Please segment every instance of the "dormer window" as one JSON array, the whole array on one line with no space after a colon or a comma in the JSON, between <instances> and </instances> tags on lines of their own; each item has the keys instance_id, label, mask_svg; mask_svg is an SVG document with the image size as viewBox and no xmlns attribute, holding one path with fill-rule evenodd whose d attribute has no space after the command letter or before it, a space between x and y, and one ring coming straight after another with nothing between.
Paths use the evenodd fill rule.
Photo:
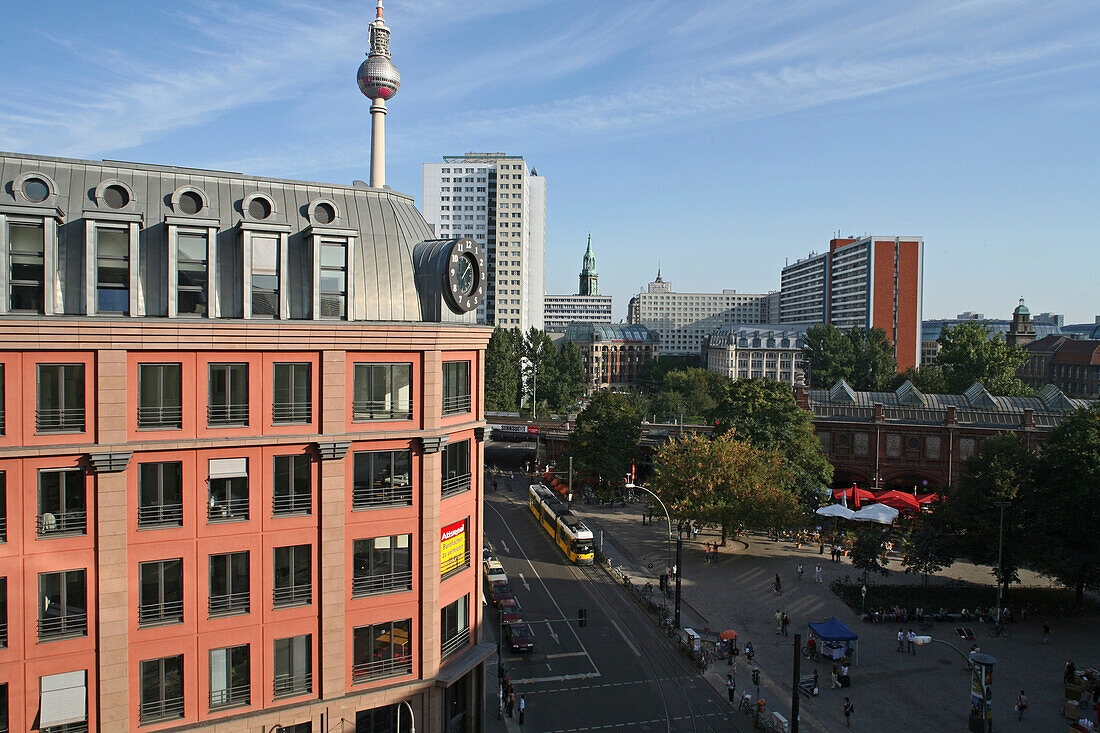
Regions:
<instances>
[{"instance_id":1,"label":"dormer window","mask_svg":"<svg viewBox=\"0 0 1100 733\"><path fill-rule=\"evenodd\" d=\"M42 223L28 223L9 221L7 234L9 255L9 312L43 314L45 301L45 228Z\"/></svg>"},{"instance_id":2,"label":"dormer window","mask_svg":"<svg viewBox=\"0 0 1100 733\"><path fill-rule=\"evenodd\" d=\"M177 316L208 316L208 290L209 286L208 269L208 238L206 233L178 231L176 236L177 252Z\"/></svg>"}]
</instances>

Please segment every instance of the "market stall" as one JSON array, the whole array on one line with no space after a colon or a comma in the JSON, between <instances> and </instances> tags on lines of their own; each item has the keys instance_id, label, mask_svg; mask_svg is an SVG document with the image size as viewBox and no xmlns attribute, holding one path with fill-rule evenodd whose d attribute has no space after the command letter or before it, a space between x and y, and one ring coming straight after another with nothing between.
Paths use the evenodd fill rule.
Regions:
<instances>
[{"instance_id":1,"label":"market stall","mask_svg":"<svg viewBox=\"0 0 1100 733\"><path fill-rule=\"evenodd\" d=\"M821 622L812 622L808 624L809 631L818 641L818 649L823 656L836 660L846 657L851 657L855 662L858 651L858 635L853 632L845 625L833 616Z\"/></svg>"}]
</instances>

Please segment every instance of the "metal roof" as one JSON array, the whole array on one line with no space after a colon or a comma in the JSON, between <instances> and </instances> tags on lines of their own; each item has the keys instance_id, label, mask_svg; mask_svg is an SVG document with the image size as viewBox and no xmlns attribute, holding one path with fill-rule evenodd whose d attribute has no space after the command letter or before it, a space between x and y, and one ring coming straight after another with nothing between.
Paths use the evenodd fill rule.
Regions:
<instances>
[{"instance_id":1,"label":"metal roof","mask_svg":"<svg viewBox=\"0 0 1100 733\"><path fill-rule=\"evenodd\" d=\"M567 328L565 338L570 341L579 342L591 342L604 341L634 343L657 343L659 339L657 334L642 325L619 324L570 323Z\"/></svg>"}]
</instances>

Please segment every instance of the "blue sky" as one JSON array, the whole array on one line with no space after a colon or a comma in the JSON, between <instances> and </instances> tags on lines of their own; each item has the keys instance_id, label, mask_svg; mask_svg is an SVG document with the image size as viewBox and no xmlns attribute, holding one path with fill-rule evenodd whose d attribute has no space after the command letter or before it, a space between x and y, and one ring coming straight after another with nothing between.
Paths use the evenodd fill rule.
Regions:
<instances>
[{"instance_id":1,"label":"blue sky","mask_svg":"<svg viewBox=\"0 0 1100 733\"><path fill-rule=\"evenodd\" d=\"M1022 294L1033 311L1058 311L1075 323L1100 315L1100 270L1100 3L1006 0L859 2L780 0L387 0L386 15L403 86L390 105L388 181L396 190L420 194L420 163L474 150L523 154L548 180L547 292L574 292L588 231L592 232L603 292L614 295L616 318L625 315L626 301L661 269L676 290L776 290L783 261L825 249L832 232L919 235L925 240L925 318L945 317L967 309L1006 318ZM0 106L0 148L17 152L166 163L344 183L368 177L369 114L353 78L364 52L373 2L286 0L148 2L117 0L109 3L23 2L6 9L0 56L5 71Z\"/></svg>"}]
</instances>

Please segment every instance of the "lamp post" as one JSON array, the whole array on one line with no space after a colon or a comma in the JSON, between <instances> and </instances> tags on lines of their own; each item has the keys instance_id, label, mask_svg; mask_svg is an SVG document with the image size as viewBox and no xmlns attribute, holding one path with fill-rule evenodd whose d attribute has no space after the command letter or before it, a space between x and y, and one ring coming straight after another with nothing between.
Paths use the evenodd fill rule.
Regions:
<instances>
[{"instance_id":1,"label":"lamp post","mask_svg":"<svg viewBox=\"0 0 1100 733\"><path fill-rule=\"evenodd\" d=\"M999 524L998 569L996 624L1002 626L1002 595L1005 579L1003 560L1003 521L1005 508L1011 506L1011 502L1005 501L994 501L994 505L1000 509Z\"/></svg>"},{"instance_id":2,"label":"lamp post","mask_svg":"<svg viewBox=\"0 0 1100 733\"><path fill-rule=\"evenodd\" d=\"M643 486L627 482L625 487L631 489L640 489L655 498L659 503L666 516L668 524L668 569L673 568L672 558L671 519L666 507L660 497L652 491Z\"/></svg>"},{"instance_id":3,"label":"lamp post","mask_svg":"<svg viewBox=\"0 0 1100 733\"><path fill-rule=\"evenodd\" d=\"M408 700L402 700L400 704L404 704L408 710L411 723L410 724L410 733L416 733L414 712L412 707ZM401 733L400 717L400 710L398 710L397 721L397 733Z\"/></svg>"},{"instance_id":4,"label":"lamp post","mask_svg":"<svg viewBox=\"0 0 1100 733\"><path fill-rule=\"evenodd\" d=\"M917 645L934 643L949 647L967 661L967 668L971 675L970 689L971 693L970 711L967 729L973 733L992 733L991 701L992 697L992 670L997 661L993 656L978 652L972 652L967 656L951 643L928 636L922 635L914 638Z\"/></svg>"}]
</instances>

